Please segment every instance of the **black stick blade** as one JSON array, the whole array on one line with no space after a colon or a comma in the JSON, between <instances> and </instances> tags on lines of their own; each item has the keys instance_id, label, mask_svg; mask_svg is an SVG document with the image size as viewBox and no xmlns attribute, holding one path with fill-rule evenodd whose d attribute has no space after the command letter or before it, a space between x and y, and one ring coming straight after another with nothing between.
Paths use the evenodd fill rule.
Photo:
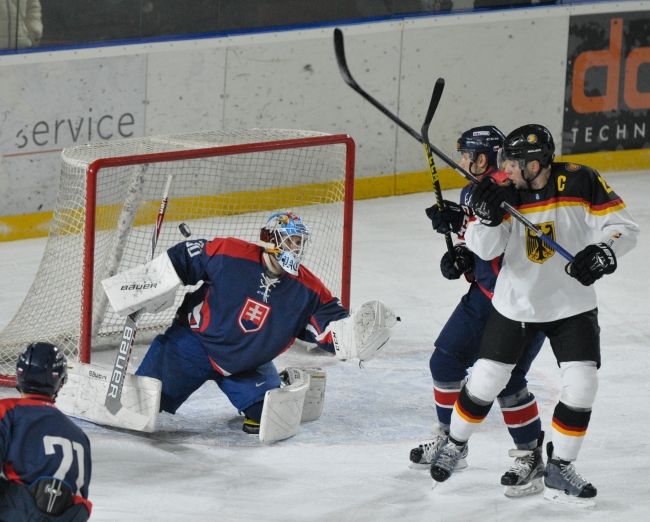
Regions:
<instances>
[{"instance_id":1,"label":"black stick blade","mask_svg":"<svg viewBox=\"0 0 650 522\"><path fill-rule=\"evenodd\" d=\"M429 106L422 126L421 133L425 141L429 142L428 137L428 129L439 104L445 85L445 80L441 77L437 79L435 84Z\"/></svg>"},{"instance_id":2,"label":"black stick blade","mask_svg":"<svg viewBox=\"0 0 650 522\"><path fill-rule=\"evenodd\" d=\"M344 41L343 33L340 28L335 28L333 33L335 54L338 66L342 77L346 84L347 84L357 90L358 86L351 74L348 67L345 54Z\"/></svg>"}]
</instances>

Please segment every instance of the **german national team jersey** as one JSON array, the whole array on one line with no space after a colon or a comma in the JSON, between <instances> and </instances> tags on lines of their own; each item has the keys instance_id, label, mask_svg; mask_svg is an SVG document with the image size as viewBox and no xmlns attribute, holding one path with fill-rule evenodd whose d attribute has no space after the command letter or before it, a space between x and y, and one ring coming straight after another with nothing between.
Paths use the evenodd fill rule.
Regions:
<instances>
[{"instance_id":1,"label":"german national team jersey","mask_svg":"<svg viewBox=\"0 0 650 522\"><path fill-rule=\"evenodd\" d=\"M475 220L469 224L465 238L470 249L484 259L491 259L505 252L500 274L495 287L493 305L503 315L514 320L526 322L545 322L575 315L595 308L597 304L594 286L584 286L565 272L566 259L516 220L507 215L500 226L488 227ZM553 163L547 186L538 190L517 190L518 201L512 205L544 233L573 255L592 243L604 242L610 245L619 259L636 245L639 229L622 200L596 171L586 166L568 163Z\"/></svg>"},{"instance_id":2,"label":"german national team jersey","mask_svg":"<svg viewBox=\"0 0 650 522\"><path fill-rule=\"evenodd\" d=\"M91 459L90 444L86 434L66 416L56 408L49 397L40 395L29 395L22 398L0 399L0 460L4 477L8 480L17 482L29 486L39 478L52 477L64 481L74 494L73 502L85 504L90 514L93 505L87 500L89 483L91 478Z\"/></svg>"},{"instance_id":3,"label":"german national team jersey","mask_svg":"<svg viewBox=\"0 0 650 522\"><path fill-rule=\"evenodd\" d=\"M485 295L491 299L493 295L496 280L500 270L502 256L496 256L493 260L485 261L475 254L474 257L474 267L472 271L474 281ZM460 203L465 206L469 206L469 200L474 184L468 184L461 190ZM504 173L491 167L484 175L490 176L498 182L496 183L502 183L506 178ZM463 235L458 237L463 240Z\"/></svg>"},{"instance_id":4,"label":"german national team jersey","mask_svg":"<svg viewBox=\"0 0 650 522\"><path fill-rule=\"evenodd\" d=\"M315 275L301 265L297 277L286 273L276 279L267 275L262 260L263 248L254 244L234 238L217 238L209 242L202 240L180 243L169 249L168 254L179 277L186 286L204 282L197 290L187 295L177 313L177 321L189 327L197 336L206 351L215 370L224 375L254 369L272 360L291 346L296 338L312 342L318 342L321 347L333 353L334 349L325 330L329 322L347 317L348 312Z\"/></svg>"}]
</instances>

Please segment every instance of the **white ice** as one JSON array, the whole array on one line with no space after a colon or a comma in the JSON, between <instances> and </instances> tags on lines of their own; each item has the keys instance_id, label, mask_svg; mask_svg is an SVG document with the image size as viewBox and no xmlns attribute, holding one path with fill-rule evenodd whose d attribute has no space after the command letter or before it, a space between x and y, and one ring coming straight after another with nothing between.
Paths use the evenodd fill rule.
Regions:
<instances>
[{"instance_id":1,"label":"white ice","mask_svg":"<svg viewBox=\"0 0 650 522\"><path fill-rule=\"evenodd\" d=\"M600 372L600 387L588 433L576 468L598 488L597 506L592 510L554 505L538 496L510 500L504 496L498 479L511 463L506 451L513 446L496 407L470 442L469 468L434 488L428 471L408 468L409 449L429 436L435 418L428 362L435 337L466 288L464 282L444 280L437 266L445 247L442 237L433 232L423 210L434 201L431 193L355 202L352 299L353 306L368 298L380 298L391 305L402 318L388 347L363 367L300 348L291 350L276 361L279 367L291 365L321 366L327 370L328 382L324 412L320 420L303 425L295 438L267 446L241 431L241 418L213 383L204 386L173 416L162 413L156 434L146 435L115 430L78 421L91 438L94 468L90 490L94 521L414 521L524 521L573 520L633 522L650 520L650 455L648 426L650 318L647 305L650 215L647 203L650 192L649 172L608 175L609 184L624 198L643 229L638 248L620 260L618 271L598 282L603 366ZM40 261L44 239L0 244L0 266L3 274L0 326L8 322L28 287ZM543 426L548 433L551 413L560 392L557 368L548 343L531 368L529 387L538 398ZM109 366L114 353L100 353L93 361ZM139 346L131 365L135 369L145 349ZM445 197L456 200L459 191L446 191ZM5 388L0 396L14 396L17 392Z\"/></svg>"}]
</instances>

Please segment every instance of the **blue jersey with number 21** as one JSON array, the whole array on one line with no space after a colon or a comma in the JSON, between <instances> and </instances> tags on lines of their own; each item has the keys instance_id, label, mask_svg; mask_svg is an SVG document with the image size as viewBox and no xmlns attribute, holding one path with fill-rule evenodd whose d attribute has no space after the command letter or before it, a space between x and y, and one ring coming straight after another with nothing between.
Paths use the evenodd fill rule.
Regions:
<instances>
[{"instance_id":1,"label":"blue jersey with number 21","mask_svg":"<svg viewBox=\"0 0 650 522\"><path fill-rule=\"evenodd\" d=\"M90 444L86 434L66 416L55 407L51 397L33 394L18 398L0 399L0 461L5 479L29 486L38 479L51 477L64 481L72 491L74 504L83 503L90 513L93 505L88 500L88 488L91 476L91 461Z\"/></svg>"}]
</instances>

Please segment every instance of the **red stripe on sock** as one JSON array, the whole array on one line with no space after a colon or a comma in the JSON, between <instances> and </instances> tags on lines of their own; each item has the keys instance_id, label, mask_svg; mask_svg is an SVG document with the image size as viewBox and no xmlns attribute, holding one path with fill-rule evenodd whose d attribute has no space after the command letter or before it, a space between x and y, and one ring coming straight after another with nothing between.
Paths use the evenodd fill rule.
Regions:
<instances>
[{"instance_id":1,"label":"red stripe on sock","mask_svg":"<svg viewBox=\"0 0 650 522\"><path fill-rule=\"evenodd\" d=\"M458 398L460 390L445 390L434 387L434 399L436 404L440 405L444 407L452 407Z\"/></svg>"},{"instance_id":2,"label":"red stripe on sock","mask_svg":"<svg viewBox=\"0 0 650 522\"><path fill-rule=\"evenodd\" d=\"M511 408L502 408L502 412L505 423L509 426L527 424L539 417L538 407L536 401L529 402L531 403Z\"/></svg>"}]
</instances>

